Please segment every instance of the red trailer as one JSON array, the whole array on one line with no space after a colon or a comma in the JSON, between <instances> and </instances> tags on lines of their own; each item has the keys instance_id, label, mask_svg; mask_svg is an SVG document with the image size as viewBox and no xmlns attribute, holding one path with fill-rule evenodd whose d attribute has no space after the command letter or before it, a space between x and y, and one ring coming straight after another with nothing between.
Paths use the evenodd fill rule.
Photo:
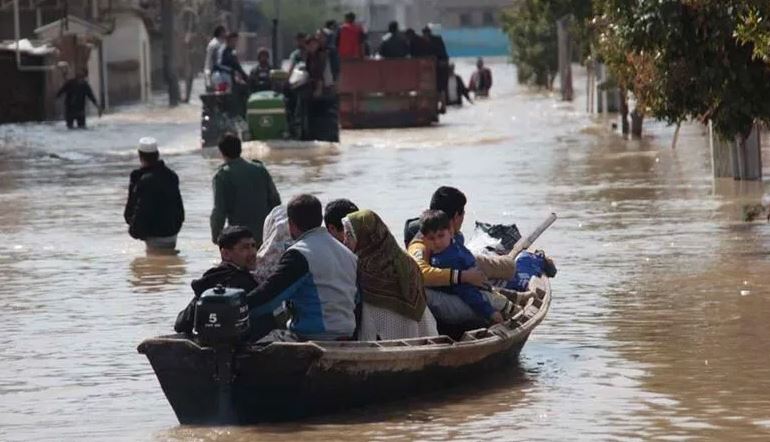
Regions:
<instances>
[{"instance_id":1,"label":"red trailer","mask_svg":"<svg viewBox=\"0 0 770 442\"><path fill-rule=\"evenodd\" d=\"M433 58L419 58L417 59L348 60L342 61L339 84L340 118L342 128L376 128L426 126L438 120L438 96L436 86L436 64Z\"/></svg>"}]
</instances>

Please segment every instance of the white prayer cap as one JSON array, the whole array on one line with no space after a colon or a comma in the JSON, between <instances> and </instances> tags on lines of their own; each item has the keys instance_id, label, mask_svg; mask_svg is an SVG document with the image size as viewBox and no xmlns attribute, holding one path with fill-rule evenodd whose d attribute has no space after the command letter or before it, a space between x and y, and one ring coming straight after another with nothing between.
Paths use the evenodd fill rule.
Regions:
<instances>
[{"instance_id":1,"label":"white prayer cap","mask_svg":"<svg viewBox=\"0 0 770 442\"><path fill-rule=\"evenodd\" d=\"M144 153L157 153L158 151L157 142L155 138L149 137L144 137L139 140L138 151Z\"/></svg>"}]
</instances>

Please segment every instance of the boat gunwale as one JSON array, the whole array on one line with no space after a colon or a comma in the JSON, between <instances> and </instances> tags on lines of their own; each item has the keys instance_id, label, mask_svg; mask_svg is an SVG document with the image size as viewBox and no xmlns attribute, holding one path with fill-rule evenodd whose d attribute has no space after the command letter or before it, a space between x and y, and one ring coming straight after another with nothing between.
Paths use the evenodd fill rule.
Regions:
<instances>
[{"instance_id":1,"label":"boat gunwale","mask_svg":"<svg viewBox=\"0 0 770 442\"><path fill-rule=\"evenodd\" d=\"M529 299L523 309L507 321L487 328L482 328L466 331L460 340L455 340L446 335L442 335L378 341L320 341L252 343L244 347L239 353L258 353L293 347L320 352L324 358L343 358L347 356L378 353L413 355L419 353L443 350L475 348L493 345L523 336L528 336L544 318L550 307L552 293L550 282L546 276L532 278L530 285L534 285L545 292L539 299L540 305L536 307L534 297ZM145 339L137 348L139 353L146 354L147 345L181 341L199 351L214 351L213 347L202 346L185 335L166 335ZM522 323L517 324L518 319L533 308L538 309ZM472 335L486 333L488 336L476 337ZM440 340L444 342L434 342Z\"/></svg>"}]
</instances>

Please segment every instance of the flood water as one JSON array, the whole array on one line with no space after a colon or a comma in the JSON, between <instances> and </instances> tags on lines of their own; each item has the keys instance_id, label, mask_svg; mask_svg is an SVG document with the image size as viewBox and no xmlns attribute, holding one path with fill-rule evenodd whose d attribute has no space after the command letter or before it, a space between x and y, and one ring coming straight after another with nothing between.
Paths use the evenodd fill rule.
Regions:
<instances>
[{"instance_id":1,"label":"flood water","mask_svg":"<svg viewBox=\"0 0 770 442\"><path fill-rule=\"evenodd\" d=\"M324 201L343 196L380 213L399 238L404 219L419 214L438 185L456 185L469 196L467 221L515 222L526 232L553 210L561 218L538 242L558 263L552 310L524 348L518 367L468 386L428 397L290 424L215 428L179 426L146 359L135 348L146 337L170 332L175 316L191 297L189 282L218 260L218 251L209 239L208 217L212 200L210 180L220 160L214 155L203 155L197 145L199 109L194 103L170 111L161 105L131 108L91 121L90 131L69 133L62 125L0 125L0 440L177 441L455 439L475 440L656 439L769 439L770 428L770 224L741 222L741 206L762 194L762 184L713 183L705 132L698 126L683 127L676 151L670 148L673 129L651 123L643 140L626 140L610 130L610 120L586 115L582 75L576 73L577 102L561 103L555 97L516 86L514 68L502 62L492 65L496 83L492 99L449 112L436 127L404 130L344 131L342 144L299 151L251 146L247 153L266 162L284 199L301 192L314 192ZM187 218L179 239L179 256L147 257L142 244L129 238L122 216L130 169L136 167L135 143L141 135L158 137L164 159L180 176ZM472 67L466 61L459 69L467 75Z\"/></svg>"}]
</instances>

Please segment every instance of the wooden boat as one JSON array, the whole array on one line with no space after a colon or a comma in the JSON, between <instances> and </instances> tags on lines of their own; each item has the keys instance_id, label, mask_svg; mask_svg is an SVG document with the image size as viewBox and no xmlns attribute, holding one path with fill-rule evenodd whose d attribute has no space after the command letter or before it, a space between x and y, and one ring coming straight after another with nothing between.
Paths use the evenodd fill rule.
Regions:
<instances>
[{"instance_id":1,"label":"wooden boat","mask_svg":"<svg viewBox=\"0 0 770 442\"><path fill-rule=\"evenodd\" d=\"M504 323L492 327L467 331L456 340L444 335L431 337L370 342L317 342L253 344L230 350L204 347L182 335L163 336L144 340L137 350L148 357L168 400L181 424L241 424L292 419L408 397L462 383L493 373L517 362L518 355L534 328L544 319L551 303L551 289L547 277L532 278L530 286L535 292L521 311Z\"/></svg>"}]
</instances>

